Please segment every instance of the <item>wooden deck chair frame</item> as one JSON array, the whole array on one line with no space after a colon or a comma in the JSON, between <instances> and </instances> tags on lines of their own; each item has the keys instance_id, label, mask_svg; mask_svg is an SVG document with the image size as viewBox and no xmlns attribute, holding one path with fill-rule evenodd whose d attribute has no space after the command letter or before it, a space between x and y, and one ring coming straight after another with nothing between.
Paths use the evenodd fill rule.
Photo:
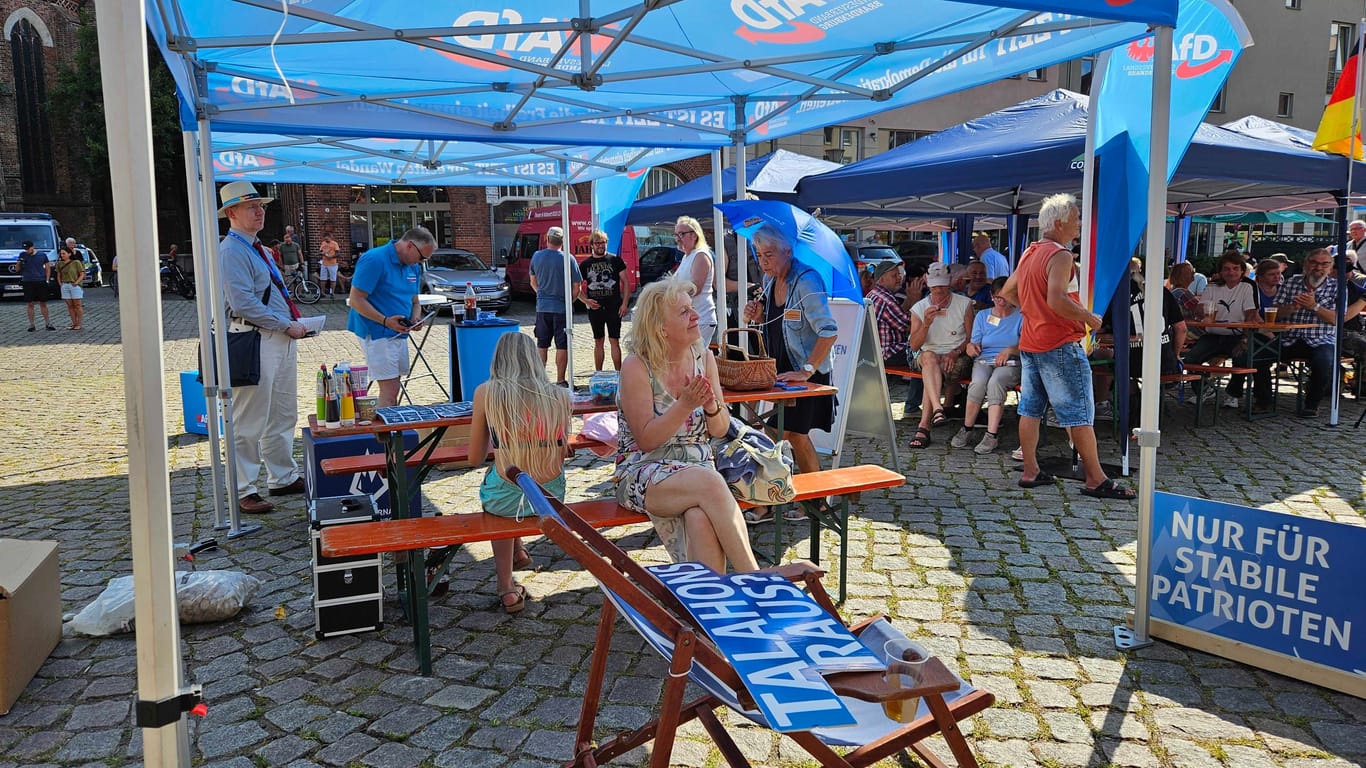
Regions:
<instances>
[{"instance_id":1,"label":"wooden deck chair frame","mask_svg":"<svg viewBox=\"0 0 1366 768\"><path fill-rule=\"evenodd\" d=\"M746 767L750 765L713 710L730 705L752 721L757 708L737 672L694 621L679 600L652 574L515 467L508 468L508 477L520 485L538 516L540 530L595 577L605 593L575 741L574 758L564 765L579 768L594 768L653 740L652 768L668 767L678 726L695 719L699 720L730 766ZM827 675L826 679L841 697L869 702L921 696L924 715L842 755L811 731L785 734L823 766L863 767L907 749L935 768L948 766L920 741L941 732L960 768L978 765L957 723L993 705L993 694L968 687L936 658L930 660L922 686L914 690L897 689L884 682L880 672ZM670 662L657 718L634 731L624 732L595 747L593 735L617 615L621 614ZM785 565L780 572L790 580L803 584L814 600L832 616L843 622L819 579L825 572L807 561ZM710 692L691 701L682 700L689 678ZM714 692L716 684L724 685L735 701L728 702ZM856 635L881 616L850 628ZM649 626L643 631L632 622L643 620ZM671 652L653 643L663 638ZM959 694L950 702L945 694Z\"/></svg>"}]
</instances>

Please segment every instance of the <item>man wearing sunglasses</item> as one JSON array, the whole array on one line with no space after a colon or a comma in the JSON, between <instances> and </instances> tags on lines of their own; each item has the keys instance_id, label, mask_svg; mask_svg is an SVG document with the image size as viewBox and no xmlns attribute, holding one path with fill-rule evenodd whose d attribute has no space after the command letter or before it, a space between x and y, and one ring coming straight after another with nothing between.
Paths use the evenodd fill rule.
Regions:
<instances>
[{"instance_id":1,"label":"man wearing sunglasses","mask_svg":"<svg viewBox=\"0 0 1366 768\"><path fill-rule=\"evenodd\" d=\"M379 382L378 408L397 404L401 377L409 371L409 332L416 328L422 316L418 297L422 272L421 262L429 258L437 246L433 236L426 228L416 227L405 232L400 239L368 251L357 261L350 288L348 327L361 341L371 380Z\"/></svg>"}]
</instances>

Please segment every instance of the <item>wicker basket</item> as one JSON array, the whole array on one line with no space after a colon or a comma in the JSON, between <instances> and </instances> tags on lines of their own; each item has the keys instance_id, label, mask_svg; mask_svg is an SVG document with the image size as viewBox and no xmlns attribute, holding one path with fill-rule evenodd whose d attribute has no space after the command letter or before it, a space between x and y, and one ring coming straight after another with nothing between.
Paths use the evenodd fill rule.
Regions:
<instances>
[{"instance_id":1,"label":"wicker basket","mask_svg":"<svg viewBox=\"0 0 1366 768\"><path fill-rule=\"evenodd\" d=\"M718 377L723 388L739 391L749 391L769 389L773 387L776 381L776 360L768 356L763 341L762 335L755 329L732 328L724 331L723 342L730 338L732 334L754 334L759 352L757 356L752 356L746 347L724 342L717 359Z\"/></svg>"}]
</instances>

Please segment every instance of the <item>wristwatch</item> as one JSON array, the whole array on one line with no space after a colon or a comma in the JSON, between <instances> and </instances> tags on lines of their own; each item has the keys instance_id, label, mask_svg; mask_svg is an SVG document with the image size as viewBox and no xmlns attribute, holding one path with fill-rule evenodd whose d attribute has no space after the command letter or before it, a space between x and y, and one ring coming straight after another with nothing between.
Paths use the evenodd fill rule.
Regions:
<instances>
[{"instance_id":1,"label":"wristwatch","mask_svg":"<svg viewBox=\"0 0 1366 768\"><path fill-rule=\"evenodd\" d=\"M802 370L809 374L814 374L816 369L812 364L808 363L802 366Z\"/></svg>"}]
</instances>

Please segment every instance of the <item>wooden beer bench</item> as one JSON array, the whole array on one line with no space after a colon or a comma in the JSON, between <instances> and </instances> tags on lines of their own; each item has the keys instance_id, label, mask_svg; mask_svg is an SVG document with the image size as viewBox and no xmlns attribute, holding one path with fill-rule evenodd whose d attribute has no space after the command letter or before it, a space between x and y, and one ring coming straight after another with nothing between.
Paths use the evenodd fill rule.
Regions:
<instances>
[{"instance_id":1,"label":"wooden beer bench","mask_svg":"<svg viewBox=\"0 0 1366 768\"><path fill-rule=\"evenodd\" d=\"M387 469L386 456L382 452L355 456L336 457L321 460L319 464L324 474L330 476L376 472L384 475ZM433 449L429 456L422 452L415 452L405 458L405 467L418 467L428 465L440 465L453 463L464 464L469 460L468 445L455 445L453 446L439 446ZM569 447L576 451L604 446L602 442L580 435L573 435L569 441ZM491 447L487 459L493 456Z\"/></svg>"},{"instance_id":2,"label":"wooden beer bench","mask_svg":"<svg viewBox=\"0 0 1366 768\"><path fill-rule=\"evenodd\" d=\"M328 558L389 552L408 552L410 558L422 558L421 550L541 534L538 521L533 514L518 520L479 512L429 517L386 520L326 527L320 532L321 553ZM810 560L819 561L821 526L834 531L840 538L840 600L846 594L849 495L865 491L901 486L906 482L901 474L877 465L859 465L794 475L795 499L807 512L811 531ZM427 599L432 583L427 579L413 579L402 598L413 629L421 674L431 674L431 661ZM567 505L595 529L647 522L647 517L618 505L614 499L594 499ZM447 549L426 566L436 568L433 578L438 578L455 550ZM838 503L827 508L823 503L830 497L838 497ZM775 550L781 546L781 528Z\"/></svg>"},{"instance_id":3,"label":"wooden beer bench","mask_svg":"<svg viewBox=\"0 0 1366 768\"><path fill-rule=\"evenodd\" d=\"M1250 376L1256 373L1256 369L1252 367L1223 365L1199 364L1183 366L1187 374L1198 374L1202 395L1206 387L1211 385L1211 378L1240 374ZM1197 427L1202 426L1203 397L1197 397L1195 423ZM1214 426L1217 422L1220 405L1216 397L1212 405L1213 415L1209 426ZM1247 412L1251 415L1251 403ZM1251 386L1249 382L1249 392Z\"/></svg>"}]
</instances>

